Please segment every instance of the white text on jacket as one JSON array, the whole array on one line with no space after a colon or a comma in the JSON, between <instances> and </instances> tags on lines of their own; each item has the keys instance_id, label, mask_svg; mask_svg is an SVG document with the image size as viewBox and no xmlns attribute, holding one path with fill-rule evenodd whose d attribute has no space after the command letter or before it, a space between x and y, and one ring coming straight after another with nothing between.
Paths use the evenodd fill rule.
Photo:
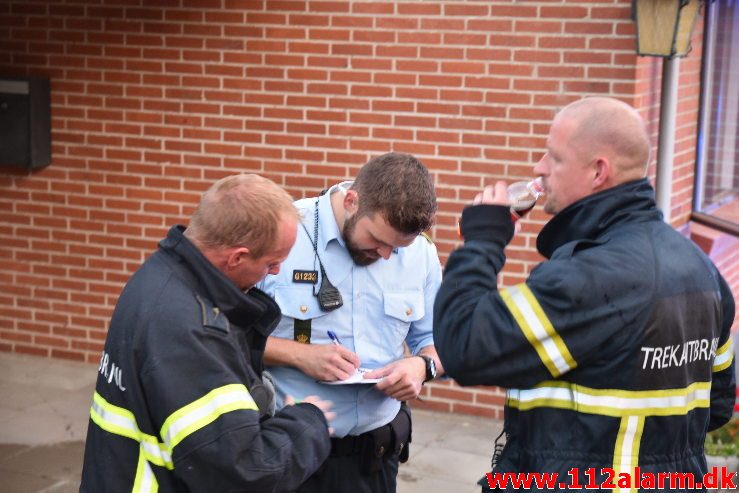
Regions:
<instances>
[{"instance_id":1,"label":"white text on jacket","mask_svg":"<svg viewBox=\"0 0 739 493\"><path fill-rule=\"evenodd\" d=\"M122 369L111 360L107 352L103 352L100 362L99 371L107 380L108 383L115 382L115 385L122 391L126 390L122 383Z\"/></svg>"},{"instance_id":2,"label":"white text on jacket","mask_svg":"<svg viewBox=\"0 0 739 493\"><path fill-rule=\"evenodd\" d=\"M642 347L641 350L644 354L643 369L662 369L672 367L684 366L697 361L713 361L716 354L719 338L712 339L699 339L687 341L682 344L659 347Z\"/></svg>"}]
</instances>

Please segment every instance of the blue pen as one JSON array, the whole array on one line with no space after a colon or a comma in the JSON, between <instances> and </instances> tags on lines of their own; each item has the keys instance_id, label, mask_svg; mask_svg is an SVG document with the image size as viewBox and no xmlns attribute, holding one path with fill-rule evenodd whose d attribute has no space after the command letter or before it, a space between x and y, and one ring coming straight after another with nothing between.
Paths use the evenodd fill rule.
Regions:
<instances>
[{"instance_id":1,"label":"blue pen","mask_svg":"<svg viewBox=\"0 0 739 493\"><path fill-rule=\"evenodd\" d=\"M337 345L341 345L340 341L334 332L330 330L328 330L327 333L329 338L332 340L333 344Z\"/></svg>"}]
</instances>

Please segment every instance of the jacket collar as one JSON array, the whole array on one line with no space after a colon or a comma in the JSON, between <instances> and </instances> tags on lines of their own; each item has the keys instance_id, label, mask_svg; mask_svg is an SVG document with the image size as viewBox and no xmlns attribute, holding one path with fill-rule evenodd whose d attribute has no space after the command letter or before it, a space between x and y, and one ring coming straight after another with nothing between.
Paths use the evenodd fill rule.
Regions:
<instances>
[{"instance_id":1,"label":"jacket collar","mask_svg":"<svg viewBox=\"0 0 739 493\"><path fill-rule=\"evenodd\" d=\"M616 225L626 222L641 222L662 220L662 213L656 207L653 189L646 178L628 182L586 197L568 206L553 217L542 229L537 239L537 249L544 257L549 258L560 247L569 242L579 240L594 240Z\"/></svg>"},{"instance_id":2,"label":"jacket collar","mask_svg":"<svg viewBox=\"0 0 739 493\"><path fill-rule=\"evenodd\" d=\"M195 279L196 285L195 289L203 294L217 306L233 324L243 328L253 328L266 337L271 334L279 321L280 313L278 305L268 296L257 288L252 288L245 293L238 288L233 282L211 264L207 259L183 234L185 227L181 225L175 225L169 231L166 237L159 244L160 249L165 253L176 257L187 266L187 269Z\"/></svg>"}]
</instances>

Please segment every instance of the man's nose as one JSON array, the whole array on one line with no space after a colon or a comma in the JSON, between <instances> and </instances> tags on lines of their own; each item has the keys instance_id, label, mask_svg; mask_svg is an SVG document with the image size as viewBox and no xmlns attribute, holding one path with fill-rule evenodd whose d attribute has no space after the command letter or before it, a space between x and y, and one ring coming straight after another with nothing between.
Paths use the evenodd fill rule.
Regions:
<instances>
[{"instance_id":1,"label":"man's nose","mask_svg":"<svg viewBox=\"0 0 739 493\"><path fill-rule=\"evenodd\" d=\"M377 249L377 253L386 260L389 259L393 249L391 246L384 246Z\"/></svg>"},{"instance_id":2,"label":"man's nose","mask_svg":"<svg viewBox=\"0 0 739 493\"><path fill-rule=\"evenodd\" d=\"M546 161L546 156L542 156L542 157L536 164L533 169L534 174L538 176L546 175L548 170L546 164L545 159Z\"/></svg>"},{"instance_id":3,"label":"man's nose","mask_svg":"<svg viewBox=\"0 0 739 493\"><path fill-rule=\"evenodd\" d=\"M280 264L276 264L278 265L272 267L268 272L270 274L275 275L279 273L280 271Z\"/></svg>"}]
</instances>

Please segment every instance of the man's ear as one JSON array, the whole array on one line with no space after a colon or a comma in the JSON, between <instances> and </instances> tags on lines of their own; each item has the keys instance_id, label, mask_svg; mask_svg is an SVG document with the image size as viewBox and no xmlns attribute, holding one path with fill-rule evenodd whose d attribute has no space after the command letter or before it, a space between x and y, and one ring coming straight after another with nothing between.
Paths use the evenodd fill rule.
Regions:
<instances>
[{"instance_id":1,"label":"man's ear","mask_svg":"<svg viewBox=\"0 0 739 493\"><path fill-rule=\"evenodd\" d=\"M359 199L358 194L355 190L349 189L345 194L343 200L343 206L346 212L350 214L354 214L358 209L358 203Z\"/></svg>"},{"instance_id":2,"label":"man's ear","mask_svg":"<svg viewBox=\"0 0 739 493\"><path fill-rule=\"evenodd\" d=\"M609 159L605 157L597 157L593 163L594 169L594 174L592 180L593 189L601 189L610 182L612 175L612 165Z\"/></svg>"},{"instance_id":3,"label":"man's ear","mask_svg":"<svg viewBox=\"0 0 739 493\"><path fill-rule=\"evenodd\" d=\"M228 254L227 259L227 266L230 268L234 268L239 266L245 259L244 257L250 254L249 248L243 247L238 247L240 248L235 248Z\"/></svg>"}]
</instances>

